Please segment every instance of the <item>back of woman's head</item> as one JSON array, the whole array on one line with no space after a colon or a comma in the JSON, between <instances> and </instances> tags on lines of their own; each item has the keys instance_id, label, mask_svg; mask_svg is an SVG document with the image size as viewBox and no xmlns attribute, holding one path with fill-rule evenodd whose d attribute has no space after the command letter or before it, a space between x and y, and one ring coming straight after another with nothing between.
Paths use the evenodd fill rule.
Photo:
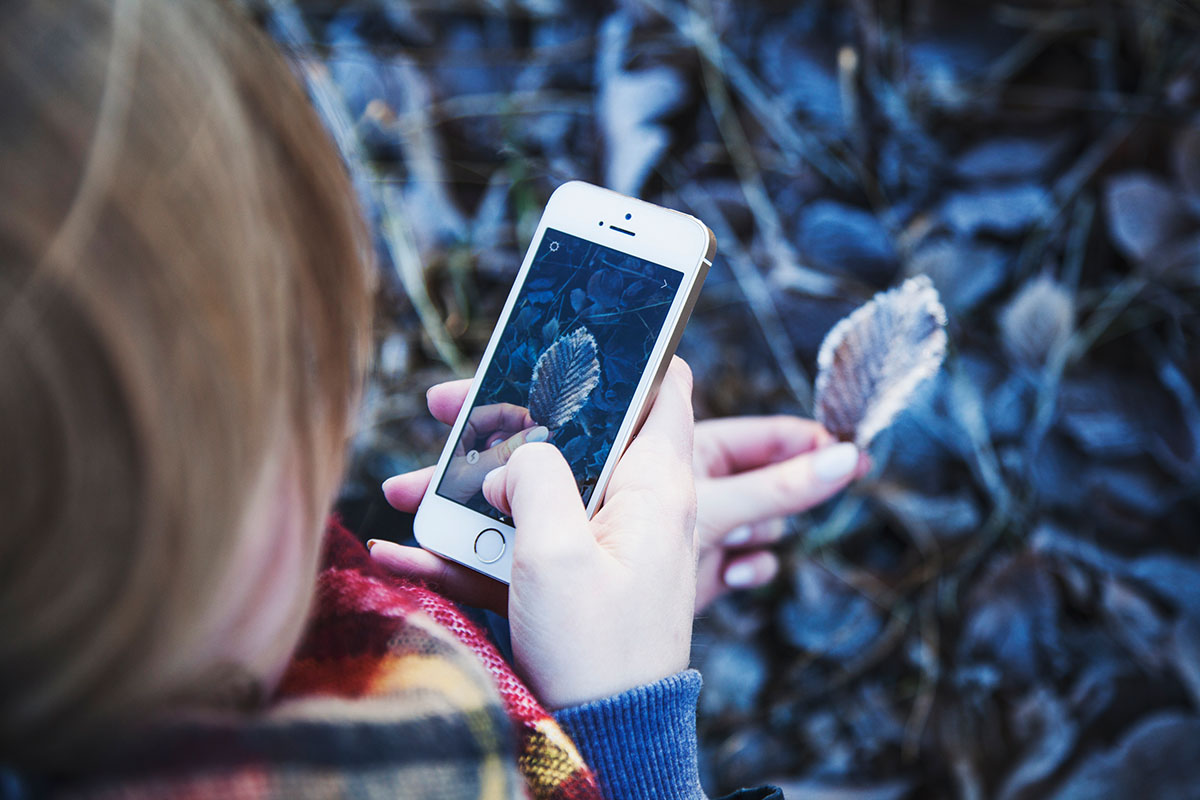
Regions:
<instances>
[{"instance_id":1,"label":"back of woman's head","mask_svg":"<svg viewBox=\"0 0 1200 800\"><path fill-rule=\"evenodd\" d=\"M23 0L0 16L0 419L0 762L41 767L88 746L99 733L171 707L214 703L237 682L273 668L299 634L311 588L298 589L283 618L245 663L215 663L208 655L234 625L255 626L238 615L255 606L261 586L235 577L235 565L254 545L248 515L280 473L295 477L296 499L287 506L304 528L291 560L314 574L321 523L340 473L343 444L365 357L369 306L367 248L343 169L285 64L237 12L215 0Z\"/></svg>"}]
</instances>

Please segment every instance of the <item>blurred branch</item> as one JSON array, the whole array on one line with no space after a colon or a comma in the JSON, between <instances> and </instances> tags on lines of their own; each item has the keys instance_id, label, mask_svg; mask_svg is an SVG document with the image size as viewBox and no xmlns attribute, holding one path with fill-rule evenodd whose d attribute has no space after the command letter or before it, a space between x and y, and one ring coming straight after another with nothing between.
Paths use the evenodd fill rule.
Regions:
<instances>
[{"instance_id":1,"label":"blurred branch","mask_svg":"<svg viewBox=\"0 0 1200 800\"><path fill-rule=\"evenodd\" d=\"M266 0L270 10L270 22L276 35L289 51L315 105L324 119L363 200L377 208L382 220L381 234L392 264L418 315L423 329L441 358L457 373L464 373L470 366L449 335L442 320L428 293L424 271L411 228L395 197L395 189L381 179L364 153L343 97L323 63L315 56L311 39L301 15L292 0Z\"/></svg>"},{"instance_id":2,"label":"blurred branch","mask_svg":"<svg viewBox=\"0 0 1200 800\"><path fill-rule=\"evenodd\" d=\"M840 296L838 282L830 276L801 264L785 234L783 224L762 180L762 175L742 126L731 106L721 67L719 49L713 48L717 53L716 60L703 60L702 69L707 98L732 161L744 195L776 265L783 265L802 291L819 296ZM711 34L711 29L704 29L704 33Z\"/></svg>"},{"instance_id":3,"label":"blurred branch","mask_svg":"<svg viewBox=\"0 0 1200 800\"><path fill-rule=\"evenodd\" d=\"M774 140L786 157L798 157L806 161L833 184L845 188L855 187L858 172L845 164L846 155L834 153L829 145L790 120L737 55L722 44L711 23L711 17L696 13L691 7L677 4L669 0L640 0L641 3L671 23L681 35L694 46L704 66L715 68L762 125L765 132Z\"/></svg>"},{"instance_id":4,"label":"blurred branch","mask_svg":"<svg viewBox=\"0 0 1200 800\"><path fill-rule=\"evenodd\" d=\"M937 606L936 599L932 596L937 587L931 587L922 594L918 602L917 615L919 631L915 653L920 675L920 680L909 716L905 726L903 742L903 752L906 759L913 759L919 754L921 737L933 709L937 686L941 675L941 668L939 655L940 639L936 610Z\"/></svg>"},{"instance_id":5,"label":"blurred branch","mask_svg":"<svg viewBox=\"0 0 1200 800\"><path fill-rule=\"evenodd\" d=\"M769 349L801 411L810 415L813 409L812 382L806 371L797 358L767 284L714 201L694 181L677 181L677 190L684 202L704 218L717 237L718 247L753 313Z\"/></svg>"},{"instance_id":6,"label":"blurred branch","mask_svg":"<svg viewBox=\"0 0 1200 800\"><path fill-rule=\"evenodd\" d=\"M487 117L508 117L514 115L542 115L550 113L565 113L587 115L594 113L594 98L589 94L554 92L543 90L472 94L446 98L421 111L400 111L395 113L395 118L389 127L394 134L402 137L407 135L414 129L425 125L428 117L432 116L443 122L454 120Z\"/></svg>"}]
</instances>

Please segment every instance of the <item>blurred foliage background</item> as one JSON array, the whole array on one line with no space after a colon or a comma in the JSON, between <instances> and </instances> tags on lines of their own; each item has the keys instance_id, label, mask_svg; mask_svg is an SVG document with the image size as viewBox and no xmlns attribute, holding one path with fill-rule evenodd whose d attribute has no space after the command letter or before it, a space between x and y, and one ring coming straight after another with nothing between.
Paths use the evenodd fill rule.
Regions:
<instances>
[{"instance_id":1,"label":"blurred foliage background","mask_svg":"<svg viewBox=\"0 0 1200 800\"><path fill-rule=\"evenodd\" d=\"M1200 411L1196 398L1200 369L1200 8L1194 0L951 2L947 0L647 0L586 4L561 0L405 1L261 0L259 17L295 61L348 162L377 233L382 279L375 364L342 507L364 531L396 537L404 521L383 512L377 482L395 472L433 462L447 432L425 412L424 391L431 383L473 372L546 199L559 182L581 178L697 215L718 233L719 254L680 350L697 374L697 414L809 413L815 351L831 324L876 291L919 272L931 275L950 313L951 354L939 379L873 446L874 474L831 504L792 522L783 576L770 588L726 598L699 621L693 662L706 675L700 717L704 784L714 793L773 778L795 799L1200 797Z\"/></svg>"}]
</instances>

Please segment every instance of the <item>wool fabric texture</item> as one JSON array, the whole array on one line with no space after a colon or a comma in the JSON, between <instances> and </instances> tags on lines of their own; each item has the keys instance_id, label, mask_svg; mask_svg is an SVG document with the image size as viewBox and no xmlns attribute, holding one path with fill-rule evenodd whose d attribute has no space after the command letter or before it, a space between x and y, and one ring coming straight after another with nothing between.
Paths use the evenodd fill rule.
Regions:
<instances>
[{"instance_id":1,"label":"wool fabric texture","mask_svg":"<svg viewBox=\"0 0 1200 800\"><path fill-rule=\"evenodd\" d=\"M319 579L317 605L313 623L281 685L280 696L310 696L317 693L350 691L358 697L395 685L397 676L410 672L408 664L424 664L413 671L419 677L432 668L455 666L462 674L462 684L474 690L459 698L468 714L480 712L477 707L489 701L487 677L498 691L504 712L515 725L519 740L516 762L534 798L538 800L601 800L597 780L568 736L520 680L492 642L455 604L424 586L394 577L374 563L356 538L334 520L328 533L325 567ZM430 642L443 631L449 631L470 653L441 653L442 664L426 662ZM432 620L442 631L431 631L412 614L417 612ZM488 674L469 681L466 674L482 664ZM445 674L435 681L446 694L456 694L454 686L443 686ZM489 740L497 734L484 726L480 731ZM357 678L349 682L345 667L350 667ZM379 642L388 642L385 651L378 653Z\"/></svg>"},{"instance_id":2,"label":"wool fabric texture","mask_svg":"<svg viewBox=\"0 0 1200 800\"><path fill-rule=\"evenodd\" d=\"M516 676L490 639L451 602L421 585L399 579L374 564L362 544L336 521L330 524L310 625L273 698L262 711L250 714L212 714L152 727L80 775L40 776L26 786L31 796L141 800L151 798L222 798L228 800L261 800L265 798L426 798L435 799L532 797L538 800L602 800L596 779L569 737Z\"/></svg>"}]
</instances>

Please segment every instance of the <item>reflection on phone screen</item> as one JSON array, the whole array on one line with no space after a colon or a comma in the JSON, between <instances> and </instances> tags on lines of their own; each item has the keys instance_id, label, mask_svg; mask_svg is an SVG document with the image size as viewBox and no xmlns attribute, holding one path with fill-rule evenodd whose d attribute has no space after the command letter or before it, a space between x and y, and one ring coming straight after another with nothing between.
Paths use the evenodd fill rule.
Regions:
<instances>
[{"instance_id":1,"label":"reflection on phone screen","mask_svg":"<svg viewBox=\"0 0 1200 800\"><path fill-rule=\"evenodd\" d=\"M495 351L436 493L504 523L512 523L485 500L480 489L487 472L504 462L512 450L528 441L550 441L560 449L573 472L585 506L590 499L681 282L683 273L554 229L547 228Z\"/></svg>"}]
</instances>

